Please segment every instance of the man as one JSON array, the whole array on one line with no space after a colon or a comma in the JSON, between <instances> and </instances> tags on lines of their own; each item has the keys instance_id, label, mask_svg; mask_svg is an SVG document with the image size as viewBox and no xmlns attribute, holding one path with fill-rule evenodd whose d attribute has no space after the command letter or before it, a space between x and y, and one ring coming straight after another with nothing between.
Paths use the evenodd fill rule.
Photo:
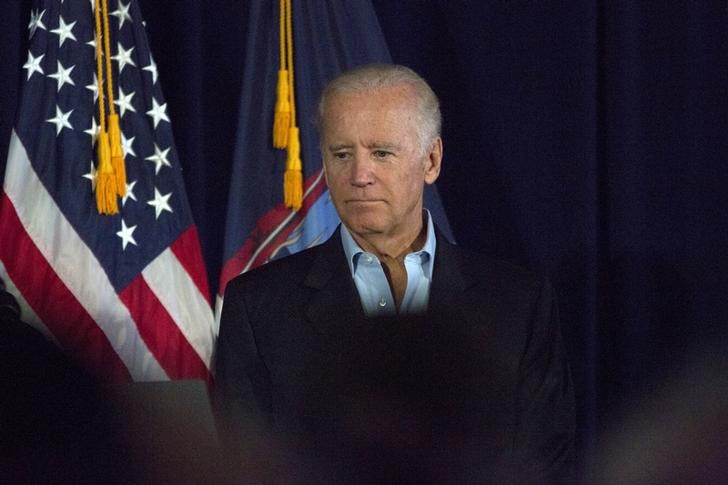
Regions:
<instances>
[{"instance_id":1,"label":"man","mask_svg":"<svg viewBox=\"0 0 728 485\"><path fill-rule=\"evenodd\" d=\"M573 392L559 334L557 312L551 285L514 266L460 250L439 234L423 204L423 184L433 184L440 174L443 151L439 102L425 81L404 66L367 65L342 74L328 85L320 98L318 124L325 177L342 225L327 242L238 277L227 285L216 359L216 378L223 428L252 436L263 429L303 438L321 450L322 461L342 459L336 473L350 472L354 477L425 480L457 477L465 481L548 480L560 475L570 461L574 429Z\"/></svg>"}]
</instances>

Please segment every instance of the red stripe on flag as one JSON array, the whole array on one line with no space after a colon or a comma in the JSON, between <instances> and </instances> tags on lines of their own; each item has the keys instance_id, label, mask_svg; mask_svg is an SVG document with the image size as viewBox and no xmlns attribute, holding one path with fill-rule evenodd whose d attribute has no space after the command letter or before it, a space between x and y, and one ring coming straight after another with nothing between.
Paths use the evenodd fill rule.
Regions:
<instances>
[{"instance_id":1,"label":"red stripe on flag","mask_svg":"<svg viewBox=\"0 0 728 485\"><path fill-rule=\"evenodd\" d=\"M199 378L206 381L210 380L209 372L205 364L183 334L164 306L154 294L140 274L119 294L120 299L128 308L133 319L137 324L139 334L160 365L171 379L190 379Z\"/></svg>"},{"instance_id":2,"label":"red stripe on flag","mask_svg":"<svg viewBox=\"0 0 728 485\"><path fill-rule=\"evenodd\" d=\"M183 232L180 236L170 247L182 266L187 272L194 283L207 302L211 305L211 297L208 284L206 270L203 261L201 248L199 244L198 232L194 224L190 228Z\"/></svg>"},{"instance_id":3,"label":"red stripe on flag","mask_svg":"<svg viewBox=\"0 0 728 485\"><path fill-rule=\"evenodd\" d=\"M93 372L109 378L117 382L131 381L128 369L113 348L103 332L50 266L48 262L31 239L18 217L12 202L4 193L0 199L0 220L4 221L0 234L0 256L14 284L37 315L54 336L66 353ZM44 292L37 292L36 288L44 288Z\"/></svg>"},{"instance_id":4,"label":"red stripe on flag","mask_svg":"<svg viewBox=\"0 0 728 485\"><path fill-rule=\"evenodd\" d=\"M290 215L291 211L282 203L267 212L257 221L256 226L246 240L242 247L230 258L224 263L221 273L221 284L219 290L219 295L224 295L225 285L233 278L242 272L251 260L255 258L251 267L251 270L265 263L273 252L279 246L270 241L267 245L257 256L255 252L278 226ZM305 217L309 210L324 192L327 187L322 176L318 182L302 201L302 207L274 240L283 242ZM320 177L318 173L311 176L306 182L304 192Z\"/></svg>"},{"instance_id":5,"label":"red stripe on flag","mask_svg":"<svg viewBox=\"0 0 728 485\"><path fill-rule=\"evenodd\" d=\"M297 212L295 217L291 220L283 230L278 233L276 237L267 244L265 248L256 255L252 266L255 267L262 265L273 257L274 253L282 246L292 233L296 230L306 217L308 212L325 190L326 186L322 179L311 191L303 201L301 209Z\"/></svg>"}]
</instances>

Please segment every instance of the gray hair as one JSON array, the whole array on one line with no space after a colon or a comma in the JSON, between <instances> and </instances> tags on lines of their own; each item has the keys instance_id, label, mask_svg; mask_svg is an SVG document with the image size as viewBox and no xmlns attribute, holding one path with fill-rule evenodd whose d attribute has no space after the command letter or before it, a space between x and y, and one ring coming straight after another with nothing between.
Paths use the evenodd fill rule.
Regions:
<instances>
[{"instance_id":1,"label":"gray hair","mask_svg":"<svg viewBox=\"0 0 728 485\"><path fill-rule=\"evenodd\" d=\"M351 93L372 91L404 84L412 87L416 98L416 107L420 125L417 136L422 150L426 150L436 137L440 136L442 120L438 99L434 92L424 79L411 69L405 66L389 64L368 64L351 69L340 74L326 85L319 99L316 121L320 133L323 127L323 118L326 108L326 103L334 93Z\"/></svg>"}]
</instances>

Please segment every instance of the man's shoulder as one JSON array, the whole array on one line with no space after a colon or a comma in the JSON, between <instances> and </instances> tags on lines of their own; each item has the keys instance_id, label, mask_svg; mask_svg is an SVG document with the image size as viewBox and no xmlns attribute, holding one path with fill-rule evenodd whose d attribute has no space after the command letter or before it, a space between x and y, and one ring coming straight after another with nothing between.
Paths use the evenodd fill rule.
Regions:
<instances>
[{"instance_id":1,"label":"man's shoulder","mask_svg":"<svg viewBox=\"0 0 728 485\"><path fill-rule=\"evenodd\" d=\"M278 284L297 283L301 282L306 276L314 261L331 250L332 241L328 240L322 244L305 249L296 253L272 260L254 269L239 275L229 281L226 288L226 292L237 288L241 288L250 285L260 285L270 281L278 282Z\"/></svg>"},{"instance_id":2,"label":"man's shoulder","mask_svg":"<svg viewBox=\"0 0 728 485\"><path fill-rule=\"evenodd\" d=\"M545 277L525 267L512 262L458 246L448 242L443 242L444 249L452 254L450 260L457 261L459 269L467 279L492 286L531 289L537 290L549 283Z\"/></svg>"}]
</instances>

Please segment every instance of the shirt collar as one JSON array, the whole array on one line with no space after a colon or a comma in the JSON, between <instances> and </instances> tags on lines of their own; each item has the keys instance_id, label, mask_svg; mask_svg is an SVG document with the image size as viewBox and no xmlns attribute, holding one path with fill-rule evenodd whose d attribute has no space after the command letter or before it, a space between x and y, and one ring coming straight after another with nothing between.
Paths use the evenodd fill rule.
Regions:
<instances>
[{"instance_id":1,"label":"shirt collar","mask_svg":"<svg viewBox=\"0 0 728 485\"><path fill-rule=\"evenodd\" d=\"M436 246L436 240L432 218L428 210L424 209L427 227L427 234L425 242L421 250L410 254L424 253L427 257L422 258L421 262L424 272L431 281L432 279L432 274L434 258ZM351 274L355 275L358 258L365 252L356 242L351 234L344 224L341 224L341 240Z\"/></svg>"}]
</instances>

